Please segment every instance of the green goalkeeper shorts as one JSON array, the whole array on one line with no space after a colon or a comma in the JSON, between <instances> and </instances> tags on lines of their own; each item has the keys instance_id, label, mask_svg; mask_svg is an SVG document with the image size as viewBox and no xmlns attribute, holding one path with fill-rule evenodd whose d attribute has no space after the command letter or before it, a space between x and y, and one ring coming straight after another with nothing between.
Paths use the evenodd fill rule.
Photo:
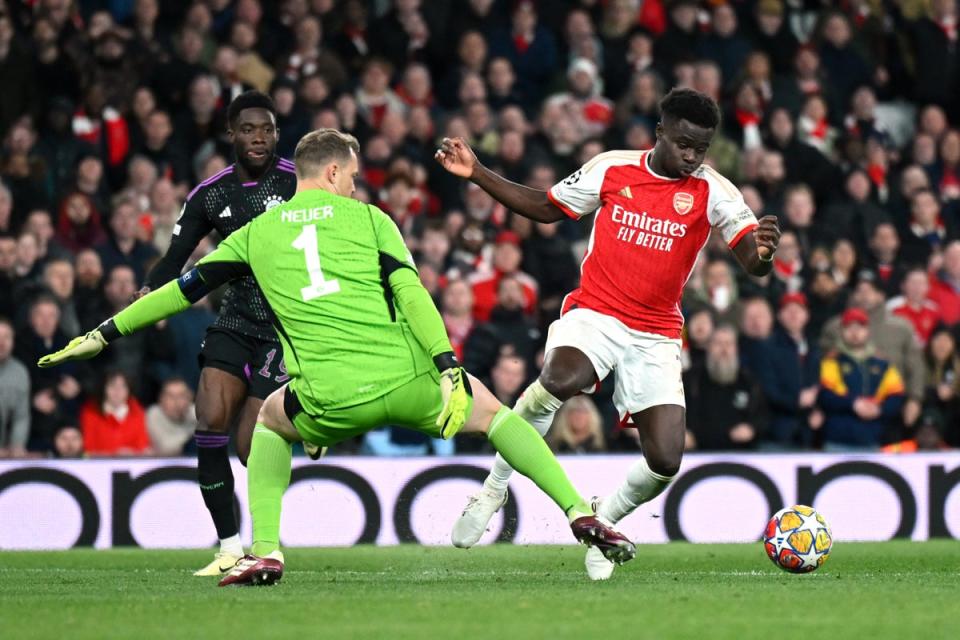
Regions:
<instances>
[{"instance_id":1,"label":"green goalkeeper shorts","mask_svg":"<svg viewBox=\"0 0 960 640\"><path fill-rule=\"evenodd\" d=\"M441 412L443 403L437 374L430 372L420 375L409 382L371 401L353 406L327 410L311 415L306 412L295 391L288 385L284 397L285 412L304 441L323 447L331 446L385 425L392 425L410 428L433 438L440 438L440 429L435 422Z\"/></svg>"}]
</instances>

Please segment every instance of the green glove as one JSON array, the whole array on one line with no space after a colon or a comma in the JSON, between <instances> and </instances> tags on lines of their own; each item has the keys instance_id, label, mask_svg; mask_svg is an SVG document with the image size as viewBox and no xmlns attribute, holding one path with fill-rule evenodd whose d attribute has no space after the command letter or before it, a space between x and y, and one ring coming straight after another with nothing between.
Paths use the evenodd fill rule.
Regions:
<instances>
[{"instance_id":1,"label":"green glove","mask_svg":"<svg viewBox=\"0 0 960 640\"><path fill-rule=\"evenodd\" d=\"M38 362L38 367L45 368L55 366L64 362L90 359L99 354L108 343L99 328L88 332L85 336L76 337L70 341L66 347L54 353L42 357Z\"/></svg>"},{"instance_id":2,"label":"green glove","mask_svg":"<svg viewBox=\"0 0 960 640\"><path fill-rule=\"evenodd\" d=\"M436 423L440 430L441 439L450 439L462 429L466 422L470 405L469 393L465 381L466 373L459 365L453 353L448 352L435 357L434 362L440 372L440 388L443 402L443 406Z\"/></svg>"}]
</instances>

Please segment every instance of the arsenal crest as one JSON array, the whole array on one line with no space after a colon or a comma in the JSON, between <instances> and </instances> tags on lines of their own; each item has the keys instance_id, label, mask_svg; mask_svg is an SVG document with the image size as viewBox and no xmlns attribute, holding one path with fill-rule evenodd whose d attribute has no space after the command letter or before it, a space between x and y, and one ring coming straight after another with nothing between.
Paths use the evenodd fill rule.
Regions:
<instances>
[{"instance_id":1,"label":"arsenal crest","mask_svg":"<svg viewBox=\"0 0 960 640\"><path fill-rule=\"evenodd\" d=\"M673 202L673 206L678 215L686 215L693 208L694 199L693 195L685 192L678 192L674 195Z\"/></svg>"}]
</instances>

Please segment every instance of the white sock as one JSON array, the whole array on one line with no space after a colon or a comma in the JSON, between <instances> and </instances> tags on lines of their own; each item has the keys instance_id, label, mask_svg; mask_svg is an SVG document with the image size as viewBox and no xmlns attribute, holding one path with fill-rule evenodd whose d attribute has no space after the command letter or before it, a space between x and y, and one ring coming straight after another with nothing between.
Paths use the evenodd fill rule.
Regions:
<instances>
[{"instance_id":1,"label":"white sock","mask_svg":"<svg viewBox=\"0 0 960 640\"><path fill-rule=\"evenodd\" d=\"M235 556L242 557L244 553L239 534L234 535L224 539L220 539L220 553L227 553Z\"/></svg>"},{"instance_id":2,"label":"white sock","mask_svg":"<svg viewBox=\"0 0 960 640\"><path fill-rule=\"evenodd\" d=\"M601 501L599 515L614 524L633 511L640 505L651 500L664 491L669 484L673 480L673 476L664 476L651 471L645 459L641 458L628 472L624 484L615 492Z\"/></svg>"},{"instance_id":3,"label":"white sock","mask_svg":"<svg viewBox=\"0 0 960 640\"><path fill-rule=\"evenodd\" d=\"M556 411L564 404L543 387L537 379L526 389L518 400L513 410L517 414L532 425L541 436L545 435L550 428ZM484 488L499 494L506 492L509 480L514 470L498 452L490 473L484 482Z\"/></svg>"}]
</instances>

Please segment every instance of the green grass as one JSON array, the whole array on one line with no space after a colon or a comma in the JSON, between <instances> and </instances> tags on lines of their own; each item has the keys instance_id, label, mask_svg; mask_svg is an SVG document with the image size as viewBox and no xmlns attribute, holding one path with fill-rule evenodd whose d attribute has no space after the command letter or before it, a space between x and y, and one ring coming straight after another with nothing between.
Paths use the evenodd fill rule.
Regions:
<instances>
[{"instance_id":1,"label":"green grass","mask_svg":"<svg viewBox=\"0 0 960 640\"><path fill-rule=\"evenodd\" d=\"M447 640L534 638L658 638L775 638L833 639L838 638L957 638L960 585L960 541L912 542L870 544L839 543L828 563L816 573L798 577L780 571L767 560L760 545L654 545L641 547L637 561L621 567L607 583L591 583L582 571L582 548L496 546L464 551L448 548L403 547L286 550L288 572L275 587L218 589L215 579L193 578L189 571L210 559L209 551L80 550L64 552L0 553L0 638L203 638L443 638Z\"/></svg>"}]
</instances>

